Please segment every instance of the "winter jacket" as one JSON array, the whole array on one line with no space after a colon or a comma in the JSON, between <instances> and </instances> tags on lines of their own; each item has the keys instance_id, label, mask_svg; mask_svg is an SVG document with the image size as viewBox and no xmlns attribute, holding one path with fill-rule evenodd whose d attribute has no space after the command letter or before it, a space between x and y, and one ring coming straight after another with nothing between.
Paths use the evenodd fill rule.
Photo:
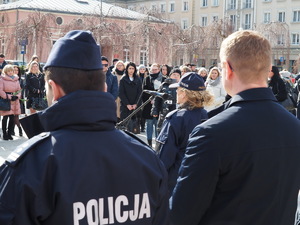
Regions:
<instances>
[{"instance_id":1,"label":"winter jacket","mask_svg":"<svg viewBox=\"0 0 300 225\"><path fill-rule=\"evenodd\" d=\"M241 92L233 96L226 105L225 110L195 128L192 132L188 141L186 152L179 171L179 176L170 203L172 225L195 225L210 225L214 224L259 225L273 224L280 225L293 225L297 206L297 199L300 186L300 168L299 164L300 152L300 122L277 102L270 88L253 88Z\"/></svg>"},{"instance_id":2,"label":"winter jacket","mask_svg":"<svg viewBox=\"0 0 300 225\"><path fill-rule=\"evenodd\" d=\"M209 83L210 81L210 79L207 79L206 83L207 87L206 85L207 92L208 90L214 97L214 101L212 105L208 106L205 107L206 110L209 111L218 107L222 105L222 104L225 100L226 92L223 86L221 79L221 77L216 78L218 79L216 83L213 84L213 85Z\"/></svg>"},{"instance_id":3,"label":"winter jacket","mask_svg":"<svg viewBox=\"0 0 300 225\"><path fill-rule=\"evenodd\" d=\"M107 88L107 92L111 93L113 95L114 99L117 99L118 95L118 81L116 76L112 74L110 70L109 69L106 73L106 80Z\"/></svg>"},{"instance_id":4,"label":"winter jacket","mask_svg":"<svg viewBox=\"0 0 300 225\"><path fill-rule=\"evenodd\" d=\"M98 91L75 91L61 98L54 104L45 110L32 115L37 116L40 123L46 132L32 138L12 153L0 168L0 225L21 225L62 224L66 225L113 224L168 225L168 217L167 175L163 165L153 151L139 140L115 129L116 117L116 109L114 100L111 94Z\"/></svg>"},{"instance_id":5,"label":"winter jacket","mask_svg":"<svg viewBox=\"0 0 300 225\"><path fill-rule=\"evenodd\" d=\"M21 89L19 81L19 77L16 75L15 75L12 77L6 75L2 75L0 79L0 97L6 99L6 98L11 99L12 96L14 95L18 97L18 99L10 102L11 104L11 110L9 111L0 111L0 115L2 116L11 115L20 115L21 113L20 103L19 99L21 98Z\"/></svg>"},{"instance_id":6,"label":"winter jacket","mask_svg":"<svg viewBox=\"0 0 300 225\"><path fill-rule=\"evenodd\" d=\"M162 127L161 131L156 140L157 144L156 150L160 158L164 164L168 172L168 186L169 192L171 195L176 182L178 175L178 171L183 157L185 152L189 135L195 127L203 121L207 119L207 112L202 108L196 108L192 110L183 109L175 110L171 112L167 115Z\"/></svg>"},{"instance_id":7,"label":"winter jacket","mask_svg":"<svg viewBox=\"0 0 300 225\"><path fill-rule=\"evenodd\" d=\"M287 97L287 92L285 84L283 80L278 76L274 75L270 80L268 85L272 90L272 91L276 98L279 102L284 101Z\"/></svg>"},{"instance_id":8,"label":"winter jacket","mask_svg":"<svg viewBox=\"0 0 300 225\"><path fill-rule=\"evenodd\" d=\"M128 111L127 105L132 105L137 104L142 92L142 88L141 81L139 77L135 76L133 81L130 80L128 76L124 75L121 79L120 82L119 95L121 102L121 120L127 117L132 111Z\"/></svg>"}]
</instances>

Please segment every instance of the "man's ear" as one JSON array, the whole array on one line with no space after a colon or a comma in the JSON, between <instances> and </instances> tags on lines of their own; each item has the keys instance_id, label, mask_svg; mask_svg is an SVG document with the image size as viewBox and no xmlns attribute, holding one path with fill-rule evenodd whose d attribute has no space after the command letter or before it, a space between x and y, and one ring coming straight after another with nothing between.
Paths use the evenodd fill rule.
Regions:
<instances>
[{"instance_id":1,"label":"man's ear","mask_svg":"<svg viewBox=\"0 0 300 225\"><path fill-rule=\"evenodd\" d=\"M65 93L61 87L61 86L56 83L52 80L50 80L48 81L50 86L51 86L52 90L53 97L53 101L56 101L60 98L66 95L65 94Z\"/></svg>"},{"instance_id":2,"label":"man's ear","mask_svg":"<svg viewBox=\"0 0 300 225\"><path fill-rule=\"evenodd\" d=\"M225 75L225 79L227 80L231 80L233 76L233 69L229 62L227 60L225 63L226 72Z\"/></svg>"}]
</instances>

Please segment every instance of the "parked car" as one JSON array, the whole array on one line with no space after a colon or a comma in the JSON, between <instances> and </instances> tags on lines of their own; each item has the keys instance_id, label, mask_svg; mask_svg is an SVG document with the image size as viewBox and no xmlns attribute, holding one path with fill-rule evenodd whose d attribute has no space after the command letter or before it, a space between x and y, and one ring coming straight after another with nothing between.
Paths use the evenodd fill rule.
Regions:
<instances>
[{"instance_id":1,"label":"parked car","mask_svg":"<svg viewBox=\"0 0 300 225\"><path fill-rule=\"evenodd\" d=\"M20 60L4 60L9 64L20 66L26 66L27 64L27 63Z\"/></svg>"}]
</instances>

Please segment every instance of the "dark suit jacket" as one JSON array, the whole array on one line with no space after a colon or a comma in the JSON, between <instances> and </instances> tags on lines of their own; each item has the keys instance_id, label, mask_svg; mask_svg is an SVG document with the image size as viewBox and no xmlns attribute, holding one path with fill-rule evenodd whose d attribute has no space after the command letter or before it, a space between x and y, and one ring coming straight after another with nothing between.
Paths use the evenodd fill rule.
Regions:
<instances>
[{"instance_id":1,"label":"dark suit jacket","mask_svg":"<svg viewBox=\"0 0 300 225\"><path fill-rule=\"evenodd\" d=\"M268 224L285 225L294 225L297 198L300 186L300 122L277 102L270 88L257 88L244 91L232 97L227 109L198 126L192 132L189 140L186 153L179 172L179 177L170 203L171 211L171 217L173 224L226 225L264 225Z\"/></svg>"}]
</instances>

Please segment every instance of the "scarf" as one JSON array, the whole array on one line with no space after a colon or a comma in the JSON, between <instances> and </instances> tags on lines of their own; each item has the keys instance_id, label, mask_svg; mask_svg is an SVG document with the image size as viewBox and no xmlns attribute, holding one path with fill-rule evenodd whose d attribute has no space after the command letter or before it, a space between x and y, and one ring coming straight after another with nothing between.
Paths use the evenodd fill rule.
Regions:
<instances>
[{"instance_id":1,"label":"scarf","mask_svg":"<svg viewBox=\"0 0 300 225\"><path fill-rule=\"evenodd\" d=\"M217 86L221 81L221 76L218 76L215 80L209 79L206 80L206 86L209 86L207 85L212 86Z\"/></svg>"},{"instance_id":2,"label":"scarf","mask_svg":"<svg viewBox=\"0 0 300 225\"><path fill-rule=\"evenodd\" d=\"M115 71L117 74L118 75L123 75L125 70L123 70L121 71L116 68Z\"/></svg>"}]
</instances>

